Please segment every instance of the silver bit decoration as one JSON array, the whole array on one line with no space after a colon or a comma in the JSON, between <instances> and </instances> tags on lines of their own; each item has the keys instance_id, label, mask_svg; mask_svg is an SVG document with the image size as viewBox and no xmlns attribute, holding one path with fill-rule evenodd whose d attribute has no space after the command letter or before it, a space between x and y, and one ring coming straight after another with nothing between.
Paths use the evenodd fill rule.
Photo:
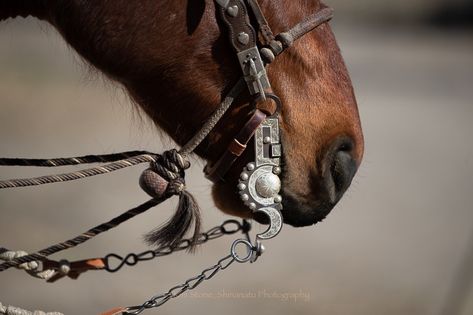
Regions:
<instances>
[{"instance_id":1,"label":"silver bit decoration","mask_svg":"<svg viewBox=\"0 0 473 315\"><path fill-rule=\"evenodd\" d=\"M281 187L281 181L278 175L281 173L280 163L281 149L279 131L278 112L266 118L258 128L255 133L254 139L255 145L255 161L247 164L240 176L238 187L241 198L246 206L247 206L254 212L262 212L266 214L270 221L268 229L264 232L257 235L257 240L266 240L275 237L281 230L283 223L281 212L282 206L282 198L279 194Z\"/></svg>"}]
</instances>

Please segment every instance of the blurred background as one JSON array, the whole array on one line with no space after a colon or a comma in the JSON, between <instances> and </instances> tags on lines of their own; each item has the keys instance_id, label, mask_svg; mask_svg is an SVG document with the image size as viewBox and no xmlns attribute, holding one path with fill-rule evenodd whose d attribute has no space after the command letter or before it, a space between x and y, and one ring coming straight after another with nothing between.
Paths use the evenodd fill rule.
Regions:
<instances>
[{"instance_id":1,"label":"blurred background","mask_svg":"<svg viewBox=\"0 0 473 315\"><path fill-rule=\"evenodd\" d=\"M473 184L473 62L472 1L458 0L377 1L373 0L332 0L327 2L337 10L332 25L353 80L366 140L366 151L363 164L346 196L326 220L312 228L296 229L286 226L278 238L268 243L265 255L255 265L237 265L196 289L195 294L170 302L158 310L162 313L227 314L416 314L461 315L473 314L473 290L467 281L472 278L473 214L472 208ZM144 149L157 152L174 146L170 140L162 139L151 123L136 112L120 88L91 72L50 26L29 17L0 23L0 157L54 157ZM142 166L105 176L66 184L0 191L0 244L9 248L33 251L76 234L144 201L147 197L136 184ZM234 236L201 247L194 256L183 253L122 269L119 273L89 272L75 281L66 279L54 284L45 283L17 270L10 270L0 275L0 302L32 309L61 311L66 314L95 314L118 305L134 305L200 272L226 254ZM174 209L175 199L82 246L55 257L72 260L114 253L140 252L146 249L140 236L168 218ZM204 228L209 228L228 218L214 207L210 197L210 184L202 175L203 162L195 161L190 175L190 188L204 209ZM49 173L38 169L0 168L1 179Z\"/></svg>"}]
</instances>

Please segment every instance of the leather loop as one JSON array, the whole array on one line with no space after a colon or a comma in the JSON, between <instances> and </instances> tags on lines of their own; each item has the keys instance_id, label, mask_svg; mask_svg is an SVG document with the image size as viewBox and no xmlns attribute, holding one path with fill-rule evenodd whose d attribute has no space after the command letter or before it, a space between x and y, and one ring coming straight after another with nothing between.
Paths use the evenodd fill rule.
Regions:
<instances>
[{"instance_id":1,"label":"leather loop","mask_svg":"<svg viewBox=\"0 0 473 315\"><path fill-rule=\"evenodd\" d=\"M247 0L255 18L257 22L258 26L258 32L260 37L259 39L264 46L270 45L268 44L275 39L275 37L265 17L257 0Z\"/></svg>"},{"instance_id":2,"label":"leather loop","mask_svg":"<svg viewBox=\"0 0 473 315\"><path fill-rule=\"evenodd\" d=\"M240 131L230 143L220 159L212 165L207 165L204 170L207 178L214 182L224 181L225 176L233 164L244 151L248 143L253 136L256 130L264 120L267 115L263 112L257 109L256 109L251 117Z\"/></svg>"},{"instance_id":3,"label":"leather loop","mask_svg":"<svg viewBox=\"0 0 473 315\"><path fill-rule=\"evenodd\" d=\"M245 144L241 144L237 139L233 139L228 148L229 151L233 154L237 156L239 156L243 153L247 146Z\"/></svg>"}]
</instances>

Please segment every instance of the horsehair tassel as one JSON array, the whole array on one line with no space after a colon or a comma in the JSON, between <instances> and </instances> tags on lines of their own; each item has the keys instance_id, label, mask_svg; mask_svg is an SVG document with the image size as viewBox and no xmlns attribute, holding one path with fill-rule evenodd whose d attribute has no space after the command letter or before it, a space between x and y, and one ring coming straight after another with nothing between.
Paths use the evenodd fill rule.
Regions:
<instances>
[{"instance_id":1,"label":"horsehair tassel","mask_svg":"<svg viewBox=\"0 0 473 315\"><path fill-rule=\"evenodd\" d=\"M192 237L190 250L194 250L198 235L200 233L201 221L200 210L196 201L192 195L185 190L185 169L189 168L190 164L185 157L176 150L169 150L158 156L157 162L151 163L151 167L147 169L141 174L139 182L144 191L154 198L158 198L169 197L173 195L179 195L179 200L177 208L173 216L164 224L148 233L144 236L145 240L149 245L153 245L158 247L165 246L176 246L190 229L194 224L194 232Z\"/></svg>"},{"instance_id":2,"label":"horsehair tassel","mask_svg":"<svg viewBox=\"0 0 473 315\"><path fill-rule=\"evenodd\" d=\"M194 250L197 242L201 227L201 220L200 209L194 197L190 193L183 189L179 194L179 200L177 208L174 214L166 223L145 235L145 241L150 245L158 247L168 246L175 247L182 240L187 232L191 229L192 225L194 226L193 236L192 237L190 251Z\"/></svg>"}]
</instances>

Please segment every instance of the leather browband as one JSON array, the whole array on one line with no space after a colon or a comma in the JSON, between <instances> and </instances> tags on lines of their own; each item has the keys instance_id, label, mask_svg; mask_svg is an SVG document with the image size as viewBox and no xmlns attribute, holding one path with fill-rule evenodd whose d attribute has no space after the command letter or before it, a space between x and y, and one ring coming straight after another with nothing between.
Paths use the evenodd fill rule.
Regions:
<instances>
[{"instance_id":1,"label":"leather browband","mask_svg":"<svg viewBox=\"0 0 473 315\"><path fill-rule=\"evenodd\" d=\"M206 165L204 171L207 178L214 182L224 181L224 177L238 157L245 151L248 143L253 136L256 130L264 120L267 115L263 112L257 109L256 109L251 117L240 131L230 143L220 159L212 165Z\"/></svg>"}]
</instances>

